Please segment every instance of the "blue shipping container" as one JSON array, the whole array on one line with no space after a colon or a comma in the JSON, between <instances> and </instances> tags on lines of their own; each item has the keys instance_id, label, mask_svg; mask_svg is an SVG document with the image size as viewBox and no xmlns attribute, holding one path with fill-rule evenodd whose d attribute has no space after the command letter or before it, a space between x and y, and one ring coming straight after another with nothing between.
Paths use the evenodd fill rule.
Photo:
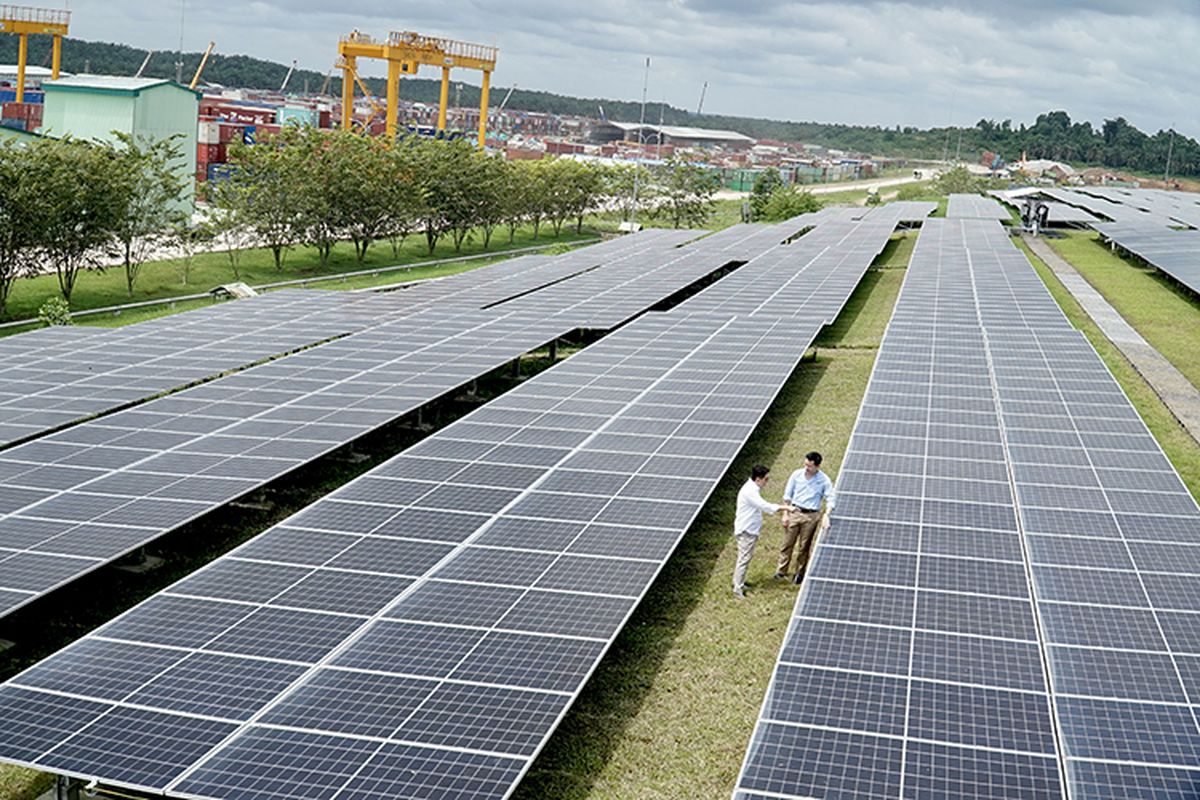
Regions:
<instances>
[{"instance_id":1,"label":"blue shipping container","mask_svg":"<svg viewBox=\"0 0 1200 800\"><path fill-rule=\"evenodd\" d=\"M227 164L212 163L208 165L208 172L207 176L210 183L229 180L232 175L233 167Z\"/></svg>"}]
</instances>

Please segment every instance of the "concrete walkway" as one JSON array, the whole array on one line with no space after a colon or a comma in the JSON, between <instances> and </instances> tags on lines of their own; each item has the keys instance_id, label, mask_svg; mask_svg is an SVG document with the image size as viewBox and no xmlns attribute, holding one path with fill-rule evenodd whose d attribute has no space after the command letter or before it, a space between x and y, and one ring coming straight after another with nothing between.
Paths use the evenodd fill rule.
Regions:
<instances>
[{"instance_id":1,"label":"concrete walkway","mask_svg":"<svg viewBox=\"0 0 1200 800\"><path fill-rule=\"evenodd\" d=\"M1108 302L1075 268L1062 258L1043 240L1026 234L1021 237L1034 253L1049 267L1101 330L1120 350L1147 382L1189 434L1200 443L1200 391L1176 368L1141 336Z\"/></svg>"}]
</instances>

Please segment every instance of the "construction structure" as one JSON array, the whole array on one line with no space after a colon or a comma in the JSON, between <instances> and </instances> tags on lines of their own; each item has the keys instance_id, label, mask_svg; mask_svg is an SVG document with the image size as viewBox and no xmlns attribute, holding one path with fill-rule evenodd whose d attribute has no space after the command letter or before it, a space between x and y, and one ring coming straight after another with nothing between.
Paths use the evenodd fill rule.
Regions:
<instances>
[{"instance_id":1,"label":"construction structure","mask_svg":"<svg viewBox=\"0 0 1200 800\"><path fill-rule=\"evenodd\" d=\"M49 35L53 37L52 50L51 75L52 79L58 79L60 70L62 37L68 34L70 11L20 6L0 5L0 32L19 36L16 93L16 103L24 103L25 74L28 56L28 36L33 35Z\"/></svg>"},{"instance_id":2,"label":"construction structure","mask_svg":"<svg viewBox=\"0 0 1200 800\"><path fill-rule=\"evenodd\" d=\"M362 84L357 67L357 58L383 59L388 64L386 116L386 133L389 138L396 136L399 105L399 83L402 75L415 76L422 65L442 67L437 130L445 132L449 94L450 74L452 67L479 70L482 74L478 144L482 148L486 142L490 80L496 61L498 50L494 47L423 35L411 31L390 33L385 42L355 31L339 40L339 66L343 72L342 127L351 128L356 84Z\"/></svg>"}]
</instances>

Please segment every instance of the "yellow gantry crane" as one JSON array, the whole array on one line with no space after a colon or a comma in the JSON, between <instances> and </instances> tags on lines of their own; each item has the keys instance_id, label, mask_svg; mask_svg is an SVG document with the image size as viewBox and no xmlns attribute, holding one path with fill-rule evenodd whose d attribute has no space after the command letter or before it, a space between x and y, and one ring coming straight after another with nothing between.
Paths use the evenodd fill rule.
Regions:
<instances>
[{"instance_id":1,"label":"yellow gantry crane","mask_svg":"<svg viewBox=\"0 0 1200 800\"><path fill-rule=\"evenodd\" d=\"M62 37L68 34L70 11L63 10L7 5L0 5L0 33L16 34L19 38L17 72L16 103L24 102L25 78L28 53L28 36L33 35L49 35L53 37L52 52L52 79L58 79L60 70Z\"/></svg>"},{"instance_id":2,"label":"yellow gantry crane","mask_svg":"<svg viewBox=\"0 0 1200 800\"><path fill-rule=\"evenodd\" d=\"M488 101L491 74L494 69L498 50L494 47L423 35L413 32L392 32L384 42L355 31L339 40L339 65L343 72L342 127L348 129L351 125L357 76L357 58L372 58L388 62L386 131L389 138L396 135L399 100L399 84L401 75L416 75L421 65L440 66L442 71L438 123L438 130L445 131L451 68L475 69L482 72L481 98L478 143L481 148L485 145L488 114Z\"/></svg>"}]
</instances>

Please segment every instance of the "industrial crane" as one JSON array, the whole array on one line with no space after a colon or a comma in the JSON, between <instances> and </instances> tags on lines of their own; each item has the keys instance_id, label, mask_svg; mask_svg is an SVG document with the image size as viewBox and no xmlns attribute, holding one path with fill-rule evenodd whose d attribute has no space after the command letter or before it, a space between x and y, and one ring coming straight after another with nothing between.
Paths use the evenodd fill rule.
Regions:
<instances>
[{"instance_id":1,"label":"industrial crane","mask_svg":"<svg viewBox=\"0 0 1200 800\"><path fill-rule=\"evenodd\" d=\"M19 38L17 73L16 102L24 103L25 77L28 54L28 36L33 35L49 35L53 37L51 70L53 79L58 79L60 70L62 37L68 34L70 11L7 5L0 5L0 33L16 34Z\"/></svg>"},{"instance_id":2,"label":"industrial crane","mask_svg":"<svg viewBox=\"0 0 1200 800\"><path fill-rule=\"evenodd\" d=\"M378 41L355 30L339 42L339 65L343 71L342 126L349 130L352 120L358 58L373 58L388 62L386 132L389 137L396 136L399 101L399 82L402 74L416 75L421 65L440 66L442 71L438 121L438 131L445 131L451 68L477 69L482 72L481 98L478 143L481 148L485 145L488 119L488 98L491 74L494 69L498 50L494 47L423 35L413 32L391 32L386 41Z\"/></svg>"},{"instance_id":3,"label":"industrial crane","mask_svg":"<svg viewBox=\"0 0 1200 800\"><path fill-rule=\"evenodd\" d=\"M215 46L215 42L210 41L205 51L189 86L189 88L195 90L199 83L201 76L209 58Z\"/></svg>"}]
</instances>

